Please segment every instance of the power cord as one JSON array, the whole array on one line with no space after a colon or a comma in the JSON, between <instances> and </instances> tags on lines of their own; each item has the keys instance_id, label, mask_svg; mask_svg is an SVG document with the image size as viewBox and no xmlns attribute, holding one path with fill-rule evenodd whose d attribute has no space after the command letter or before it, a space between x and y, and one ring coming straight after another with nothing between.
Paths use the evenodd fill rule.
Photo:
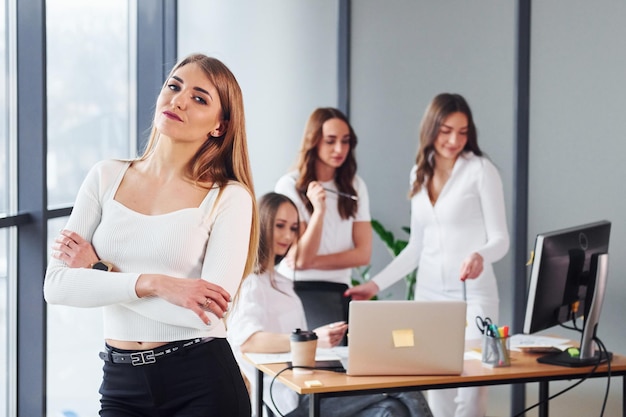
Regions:
<instances>
[{"instance_id":1,"label":"power cord","mask_svg":"<svg viewBox=\"0 0 626 417\"><path fill-rule=\"evenodd\" d=\"M597 361L589 372L577 382L554 394L548 397L546 400L540 401L533 405L514 415L514 417L519 417L542 404L551 400L571 390L579 385L593 375L601 363L603 355L600 354ZM280 417L285 417L278 408L275 402L273 394L273 385L278 376L288 370L292 370L296 368L314 370L318 369L329 370L329 368L325 367L288 366L287 366L274 375L270 383L269 393L271 401L275 411L278 413ZM603 417L606 407L610 390L611 374L611 361L607 360L607 383L601 411L599 417ZM597 343L601 353L604 353L604 356L608 357L608 352L605 345L599 338L594 336L593 340ZM575 320L573 320L573 327L561 326L572 330L582 331L576 326ZM260 401L264 401L261 397Z\"/></svg>"},{"instance_id":2,"label":"power cord","mask_svg":"<svg viewBox=\"0 0 626 417\"><path fill-rule=\"evenodd\" d=\"M568 387L548 397L546 400L540 401L533 405L514 415L513 417L518 417L546 402L548 402L553 399L576 387L593 375L601 363L603 355L600 354L597 361L592 369L585 376L575 383ZM601 411L599 417L603 417L607 402L610 388L611 370L610 358L607 362L607 385ZM598 338L594 336L593 340L597 343L601 353L608 357L608 352L603 342ZM572 330L575 330L582 333L582 330L577 327L574 318L573 323L573 327L566 326L561 323L561 327Z\"/></svg>"},{"instance_id":3,"label":"power cord","mask_svg":"<svg viewBox=\"0 0 626 417\"><path fill-rule=\"evenodd\" d=\"M514 417L518 417L523 415L527 412L537 407L545 402L548 402L553 399L559 396L581 384L583 382L590 376L594 373L600 364L600 360L599 360L590 371L589 373L582 378L577 382L570 386L560 391L555 394L550 396L545 400L540 401L529 407L525 409L519 413L514 415Z\"/></svg>"},{"instance_id":4,"label":"power cord","mask_svg":"<svg viewBox=\"0 0 626 417\"><path fill-rule=\"evenodd\" d=\"M274 399L273 392L273 386L275 381L279 375L288 370L292 370L296 368L300 369L317 370L334 371L332 372L344 373L345 369L339 364L334 363L339 361L330 360L332 361L318 361L317 366L311 367L301 366L297 366L289 365L281 370L275 374L270 383L269 393L272 404L275 410L279 415L281 417L286 417L279 411ZM260 401L264 400L261 397Z\"/></svg>"},{"instance_id":5,"label":"power cord","mask_svg":"<svg viewBox=\"0 0 626 417\"><path fill-rule=\"evenodd\" d=\"M611 376L611 361L607 350L603 342L599 338L595 337L593 339L598 345L600 349L608 358L607 363L607 384L605 392L605 396L604 398L600 416L601 417L605 414L604 413L608 399L609 392L610 388Z\"/></svg>"},{"instance_id":6,"label":"power cord","mask_svg":"<svg viewBox=\"0 0 626 417\"><path fill-rule=\"evenodd\" d=\"M605 408L608 401L608 397L610 389L611 375L611 360L610 355L603 342L595 335L592 340L599 346L600 352L599 358L602 358L602 353L604 353L604 356L607 357L607 386L605 391L605 395L602 406L600 417L604 415ZM581 333L584 331L578 327L576 319L574 315L572 315L572 328L562 325L562 327L575 330Z\"/></svg>"},{"instance_id":7,"label":"power cord","mask_svg":"<svg viewBox=\"0 0 626 417\"><path fill-rule=\"evenodd\" d=\"M315 369L322 370L331 370L326 367L314 367L298 366L294 366L290 365L282 369L274 375L270 383L269 393L272 404L275 410L279 415L281 417L286 417L280 411L277 406L274 399L273 392L273 386L275 381L279 375L288 370L292 370L297 368L300 369L317 370ZM259 400L262 401L262 399Z\"/></svg>"}]
</instances>

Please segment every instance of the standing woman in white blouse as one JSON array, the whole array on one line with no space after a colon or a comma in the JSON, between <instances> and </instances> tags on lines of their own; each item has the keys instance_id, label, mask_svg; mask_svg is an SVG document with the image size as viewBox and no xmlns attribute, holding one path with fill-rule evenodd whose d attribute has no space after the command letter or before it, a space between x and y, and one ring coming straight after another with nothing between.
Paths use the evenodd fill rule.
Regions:
<instances>
[{"instance_id":1,"label":"standing woman in white blouse","mask_svg":"<svg viewBox=\"0 0 626 417\"><path fill-rule=\"evenodd\" d=\"M337 282L351 286L351 268L370 264L372 236L367 188L364 181L356 174L357 166L355 155L357 137L347 118L340 110L333 108L316 108L310 116L306 124L296 169L280 178L274 191L288 196L297 205L301 222L301 236L297 244L297 262L294 247L277 268L282 275L300 280Z\"/></svg>"},{"instance_id":2,"label":"standing woman in white blouse","mask_svg":"<svg viewBox=\"0 0 626 417\"><path fill-rule=\"evenodd\" d=\"M427 108L420 127L420 145L415 164L410 174L411 233L408 245L394 260L370 281L347 291L355 299L368 299L418 267L415 300L462 300L466 284L467 318L466 339L480 338L481 334L473 324L476 316L489 317L497 324L499 304L497 284L492 265L507 253L509 246L502 183L497 169L482 153L478 145L476 129L469 106L463 97L457 94L444 93L435 97ZM487 387L473 387L467 388L428 391L429 403L434 415L438 417L481 417L485 415L487 404Z\"/></svg>"},{"instance_id":3,"label":"standing woman in white blouse","mask_svg":"<svg viewBox=\"0 0 626 417\"><path fill-rule=\"evenodd\" d=\"M80 307L103 307L105 347L99 356L104 360L100 415L110 417L146 415L189 416L251 416L250 402L240 371L227 341L223 317L241 282L253 269L258 243L258 222L247 149L242 95L236 79L227 67L217 59L194 53L180 61L171 71L157 99L152 133L143 156L129 161L112 160L99 162L89 173L82 185L66 227L56 241L45 279L44 294L48 303Z\"/></svg>"}]
</instances>

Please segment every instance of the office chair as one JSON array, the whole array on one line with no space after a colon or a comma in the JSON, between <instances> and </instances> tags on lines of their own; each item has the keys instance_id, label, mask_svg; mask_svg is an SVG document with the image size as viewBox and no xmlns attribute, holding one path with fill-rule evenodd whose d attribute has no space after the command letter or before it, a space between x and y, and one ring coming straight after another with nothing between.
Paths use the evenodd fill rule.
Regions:
<instances>
[{"instance_id":1,"label":"office chair","mask_svg":"<svg viewBox=\"0 0 626 417\"><path fill-rule=\"evenodd\" d=\"M303 305L308 326L310 330L337 321L343 321L348 322L348 311L350 298L343 295L348 288L347 284L323 281L300 281L296 280L294 283L294 290L301 300ZM347 337L344 337L340 345L347 346Z\"/></svg>"}]
</instances>

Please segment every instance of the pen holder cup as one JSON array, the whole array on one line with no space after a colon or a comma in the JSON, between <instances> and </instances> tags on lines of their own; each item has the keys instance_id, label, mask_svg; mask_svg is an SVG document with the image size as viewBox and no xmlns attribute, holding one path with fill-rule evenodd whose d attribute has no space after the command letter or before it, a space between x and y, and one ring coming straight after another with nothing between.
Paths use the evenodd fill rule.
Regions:
<instances>
[{"instance_id":1,"label":"pen holder cup","mask_svg":"<svg viewBox=\"0 0 626 417\"><path fill-rule=\"evenodd\" d=\"M494 367L501 367L510 366L509 337L499 337L487 335L482 335L482 363L487 366Z\"/></svg>"}]
</instances>

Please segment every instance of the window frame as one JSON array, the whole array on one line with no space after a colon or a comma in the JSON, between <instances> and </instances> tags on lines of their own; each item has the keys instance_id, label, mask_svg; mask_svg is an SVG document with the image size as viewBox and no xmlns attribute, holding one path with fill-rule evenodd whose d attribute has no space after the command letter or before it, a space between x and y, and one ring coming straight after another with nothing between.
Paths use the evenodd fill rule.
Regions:
<instances>
[{"instance_id":1,"label":"window frame","mask_svg":"<svg viewBox=\"0 0 626 417\"><path fill-rule=\"evenodd\" d=\"M9 54L13 57L9 63L9 71L15 75L16 85L9 88L15 91L10 108L14 109L9 116L9 142L15 144L15 154L10 155L16 162L16 179L10 178L9 187L14 187L17 203L6 216L0 218L0 228L14 228L15 256L8 261L16 266L9 275L9 286L16 285L8 300L9 334L8 342L9 357L7 381L9 387L7 411L9 416L37 417L46 415L46 305L42 294L43 279L47 265L47 220L70 215L72 207L48 209L47 198L47 186L46 43L46 0L8 0L7 20L13 22L9 27ZM177 0L128 0L136 9L136 62L133 67L137 78L135 98L137 120L134 122L136 138L142 138L151 122L154 97L176 57ZM135 140L138 154L142 145L142 140Z\"/></svg>"}]
</instances>

